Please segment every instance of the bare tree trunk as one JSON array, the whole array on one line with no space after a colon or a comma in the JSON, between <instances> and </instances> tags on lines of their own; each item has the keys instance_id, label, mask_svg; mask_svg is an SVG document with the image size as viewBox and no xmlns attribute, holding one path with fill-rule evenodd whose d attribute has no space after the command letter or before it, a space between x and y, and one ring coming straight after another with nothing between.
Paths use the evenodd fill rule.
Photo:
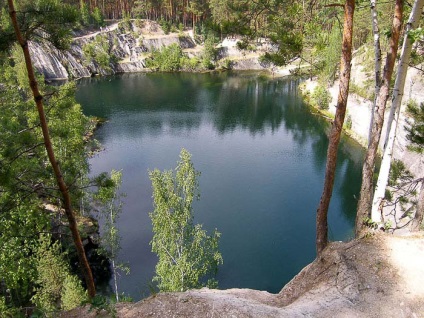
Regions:
<instances>
[{"instance_id":1,"label":"bare tree trunk","mask_svg":"<svg viewBox=\"0 0 424 318\"><path fill-rule=\"evenodd\" d=\"M403 4L403 0L396 0L395 10L390 41L390 48L387 56L383 74L382 83L379 94L376 101L376 106L374 110L374 120L371 137L365 157L362 174L362 182L356 217L356 227L355 229L357 237L361 235L364 229L364 220L370 216L373 187L373 176L378 147L384 121L384 114L387 101L389 96L390 84L397 52L400 33L402 25Z\"/></svg>"},{"instance_id":2,"label":"bare tree trunk","mask_svg":"<svg viewBox=\"0 0 424 318\"><path fill-rule=\"evenodd\" d=\"M46 120L43 103L43 97L39 91L33 68L28 45L28 41L22 35L18 23L13 0L8 0L9 12L13 25L17 39L23 51L30 86L37 108L41 125L45 147L61 193L63 197L63 202L66 215L68 219L69 225L77 252L80 264L87 286L90 298L95 297L95 289L94 282L91 270L85 254L84 248L77 227L77 223L73 212L68 188L64 180L59 166L54 153L49 133L48 125Z\"/></svg>"},{"instance_id":3,"label":"bare tree trunk","mask_svg":"<svg viewBox=\"0 0 424 318\"><path fill-rule=\"evenodd\" d=\"M317 211L316 224L316 246L318 257L328 244L328 224L327 220L328 210L332 194L337 158L337 152L345 116L348 96L351 70L352 48L353 18L355 6L355 0L346 0L344 11L344 21L341 64L340 69L340 78L339 91L336 112L329 138L329 144L327 154L327 158L326 171L323 192L321 198Z\"/></svg>"},{"instance_id":4,"label":"bare tree trunk","mask_svg":"<svg viewBox=\"0 0 424 318\"><path fill-rule=\"evenodd\" d=\"M416 210L416 212L414 218L411 223L410 230L414 232L419 231L424 219L424 181L421 181L422 183L417 205Z\"/></svg>"},{"instance_id":5,"label":"bare tree trunk","mask_svg":"<svg viewBox=\"0 0 424 318\"><path fill-rule=\"evenodd\" d=\"M381 83L381 55L380 36L378 22L378 14L376 8L376 0L371 0L370 3L372 23L373 36L374 40L375 65L375 95L373 105L371 112L370 129L369 127L368 145L371 141L372 132L372 128L374 120L374 110L376 106L376 101L379 94Z\"/></svg>"},{"instance_id":6,"label":"bare tree trunk","mask_svg":"<svg viewBox=\"0 0 424 318\"><path fill-rule=\"evenodd\" d=\"M407 35L409 31L417 27L424 4L424 0L416 0L412 10L404 33L405 33L400 60L398 67L393 94L392 103L387 124L387 130L385 140L385 148L374 195L372 206L371 217L372 221L379 223L381 222L381 204L385 194L385 191L388 181L393 150L396 134L398 121L401 107L401 103L404 92L405 81L408 69L408 65L412 49L412 41Z\"/></svg>"}]
</instances>

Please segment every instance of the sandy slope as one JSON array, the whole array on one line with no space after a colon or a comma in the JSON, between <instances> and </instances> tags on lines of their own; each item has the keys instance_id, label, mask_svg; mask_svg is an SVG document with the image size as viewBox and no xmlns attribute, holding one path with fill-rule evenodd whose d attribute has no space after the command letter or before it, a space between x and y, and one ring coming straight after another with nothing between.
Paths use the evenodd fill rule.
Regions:
<instances>
[{"instance_id":1,"label":"sandy slope","mask_svg":"<svg viewBox=\"0 0 424 318\"><path fill-rule=\"evenodd\" d=\"M117 317L131 318L136 317L412 317L424 317L424 237L422 233L415 236L395 236L384 234L377 234L371 237L346 243L332 243L321 258L306 267L277 295L265 292L245 289L215 290L204 289L178 293L169 293L159 294L133 304L117 304ZM89 312L87 308L79 308L67 313L63 313L60 317L94 317L98 314L104 317L111 317L107 312Z\"/></svg>"}]
</instances>

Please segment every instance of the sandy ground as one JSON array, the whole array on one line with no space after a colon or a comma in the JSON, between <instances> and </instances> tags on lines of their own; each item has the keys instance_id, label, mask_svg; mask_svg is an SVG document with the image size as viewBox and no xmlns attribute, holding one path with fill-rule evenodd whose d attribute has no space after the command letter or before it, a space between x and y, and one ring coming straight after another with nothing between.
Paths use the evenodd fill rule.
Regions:
<instances>
[{"instance_id":1,"label":"sandy ground","mask_svg":"<svg viewBox=\"0 0 424 318\"><path fill-rule=\"evenodd\" d=\"M123 303L116 306L116 317L128 318L141 317L371 317L417 318L424 317L424 237L422 233L412 236L395 236L387 234L376 234L366 238L345 243L333 243L325 250L324 255L306 267L276 295L261 291L242 289L218 290L201 289L180 293L168 293L158 294L136 303ZM86 307L72 310L59 316L63 318L90 317L112 317L112 314L104 311L97 312Z\"/></svg>"}]
</instances>

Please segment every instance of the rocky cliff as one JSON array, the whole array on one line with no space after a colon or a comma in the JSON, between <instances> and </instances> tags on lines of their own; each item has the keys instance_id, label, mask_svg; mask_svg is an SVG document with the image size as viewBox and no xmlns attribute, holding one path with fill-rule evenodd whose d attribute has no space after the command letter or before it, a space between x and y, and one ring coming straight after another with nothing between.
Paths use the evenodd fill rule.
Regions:
<instances>
[{"instance_id":1,"label":"rocky cliff","mask_svg":"<svg viewBox=\"0 0 424 318\"><path fill-rule=\"evenodd\" d=\"M45 76L46 80L88 77L95 75L109 75L118 73L147 71L145 61L151 51L173 44L178 44L189 57L201 56L204 46L195 44L193 31L165 34L156 22L144 20L140 22L134 21L126 24L122 22L113 24L105 28L74 38L68 50L61 52L47 43L30 42L30 50L36 69ZM240 51L236 46L238 39L226 39L216 47L217 51L217 60L231 59L232 70L265 70L268 68L259 62L259 57L266 50L275 49L265 40L259 41L253 51Z\"/></svg>"},{"instance_id":2,"label":"rocky cliff","mask_svg":"<svg viewBox=\"0 0 424 318\"><path fill-rule=\"evenodd\" d=\"M176 43L185 49L196 47L194 40L187 34L175 34L165 35L157 26L153 27L154 22L146 22L141 28L131 23L125 28L117 23L92 33L74 38L68 50L61 52L47 43L31 42L30 49L35 68L44 75L47 80L89 77L95 75L109 75L117 73L145 71L145 64L146 52ZM101 59L103 53L107 54ZM105 56L109 59L105 62Z\"/></svg>"}]
</instances>

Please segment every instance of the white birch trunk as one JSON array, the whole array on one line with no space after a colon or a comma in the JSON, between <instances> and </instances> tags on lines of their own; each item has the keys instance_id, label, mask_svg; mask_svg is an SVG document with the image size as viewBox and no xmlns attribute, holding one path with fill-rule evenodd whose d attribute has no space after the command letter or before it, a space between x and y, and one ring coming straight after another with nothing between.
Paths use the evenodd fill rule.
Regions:
<instances>
[{"instance_id":1,"label":"white birch trunk","mask_svg":"<svg viewBox=\"0 0 424 318\"><path fill-rule=\"evenodd\" d=\"M417 27L424 4L424 0L415 0L408 22L406 26L402 50L393 92L392 104L388 120L385 141L385 146L382 163L381 164L377 183L373 199L371 215L371 218L373 222L381 223L381 211L382 209L381 204L385 195L385 191L388 181L394 145L401 106L401 103L404 91L405 81L408 69L408 65L412 48L412 42L406 34L411 30Z\"/></svg>"},{"instance_id":2,"label":"white birch trunk","mask_svg":"<svg viewBox=\"0 0 424 318\"><path fill-rule=\"evenodd\" d=\"M374 121L374 110L376 105L376 101L379 94L381 83L381 59L382 61L381 55L380 36L378 24L378 14L376 8L376 0L371 0L370 3L372 23L373 37L374 41L375 65L375 96L372 109L371 110L371 118L369 127L369 131L368 144L370 143L371 137L372 128Z\"/></svg>"},{"instance_id":3,"label":"white birch trunk","mask_svg":"<svg viewBox=\"0 0 424 318\"><path fill-rule=\"evenodd\" d=\"M115 259L113 257L112 261L112 265L114 280L114 289L116 301L118 304L119 300L118 284L117 273L117 268L115 263Z\"/></svg>"}]
</instances>

